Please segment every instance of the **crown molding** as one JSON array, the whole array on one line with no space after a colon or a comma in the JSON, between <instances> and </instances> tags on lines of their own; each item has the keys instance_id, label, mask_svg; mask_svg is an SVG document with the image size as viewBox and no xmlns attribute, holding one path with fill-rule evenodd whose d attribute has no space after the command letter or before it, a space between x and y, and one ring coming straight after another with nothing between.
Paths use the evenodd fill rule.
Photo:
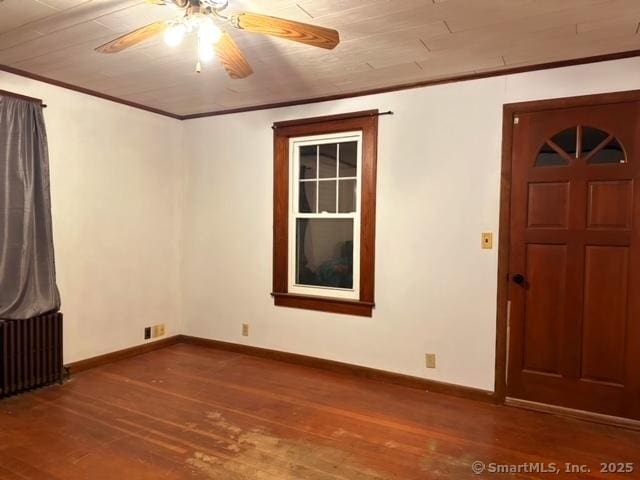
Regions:
<instances>
[{"instance_id":1,"label":"crown molding","mask_svg":"<svg viewBox=\"0 0 640 480\"><path fill-rule=\"evenodd\" d=\"M48 84L77 92L88 95L149 112L179 120L184 119L179 115L149 106L130 101L79 86L57 80L6 65L0 63L0 71L2 71Z\"/></svg>"}]
</instances>

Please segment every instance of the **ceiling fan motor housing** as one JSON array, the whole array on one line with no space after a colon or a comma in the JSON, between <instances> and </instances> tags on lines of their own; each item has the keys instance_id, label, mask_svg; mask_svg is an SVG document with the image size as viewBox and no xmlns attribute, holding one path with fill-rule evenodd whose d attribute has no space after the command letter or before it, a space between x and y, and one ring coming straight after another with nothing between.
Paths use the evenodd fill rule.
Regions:
<instances>
[{"instance_id":1,"label":"ceiling fan motor housing","mask_svg":"<svg viewBox=\"0 0 640 480\"><path fill-rule=\"evenodd\" d=\"M209 7L214 10L219 11L223 10L228 7L229 0L188 0L188 3L193 7Z\"/></svg>"}]
</instances>

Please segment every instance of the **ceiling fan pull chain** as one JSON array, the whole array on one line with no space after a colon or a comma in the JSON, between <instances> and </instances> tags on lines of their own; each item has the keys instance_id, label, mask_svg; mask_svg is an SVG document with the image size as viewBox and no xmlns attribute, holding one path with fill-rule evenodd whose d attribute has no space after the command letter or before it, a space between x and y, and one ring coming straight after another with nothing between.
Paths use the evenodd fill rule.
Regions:
<instances>
[{"instance_id":1,"label":"ceiling fan pull chain","mask_svg":"<svg viewBox=\"0 0 640 480\"><path fill-rule=\"evenodd\" d=\"M197 74L201 73L202 68L201 67L201 63L198 59L198 61L196 65L196 70L195 70Z\"/></svg>"}]
</instances>

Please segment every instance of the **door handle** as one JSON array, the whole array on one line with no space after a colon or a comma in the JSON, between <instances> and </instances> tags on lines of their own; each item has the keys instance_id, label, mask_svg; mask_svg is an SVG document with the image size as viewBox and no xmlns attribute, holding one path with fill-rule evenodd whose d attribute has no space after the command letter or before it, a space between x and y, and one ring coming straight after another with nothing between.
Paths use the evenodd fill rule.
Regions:
<instances>
[{"instance_id":1,"label":"door handle","mask_svg":"<svg viewBox=\"0 0 640 480\"><path fill-rule=\"evenodd\" d=\"M519 285L524 285L525 281L525 277L521 274L514 274L512 278L513 282Z\"/></svg>"}]
</instances>

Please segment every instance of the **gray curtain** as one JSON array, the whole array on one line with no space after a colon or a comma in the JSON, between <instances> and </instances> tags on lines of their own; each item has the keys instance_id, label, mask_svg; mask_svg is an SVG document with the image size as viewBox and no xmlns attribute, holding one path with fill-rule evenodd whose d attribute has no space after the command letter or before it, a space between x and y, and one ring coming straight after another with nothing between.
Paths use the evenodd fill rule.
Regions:
<instances>
[{"instance_id":1,"label":"gray curtain","mask_svg":"<svg viewBox=\"0 0 640 480\"><path fill-rule=\"evenodd\" d=\"M25 319L60 308L60 298L56 284L52 230L48 151L42 106L37 102L0 95L0 319Z\"/></svg>"}]
</instances>

